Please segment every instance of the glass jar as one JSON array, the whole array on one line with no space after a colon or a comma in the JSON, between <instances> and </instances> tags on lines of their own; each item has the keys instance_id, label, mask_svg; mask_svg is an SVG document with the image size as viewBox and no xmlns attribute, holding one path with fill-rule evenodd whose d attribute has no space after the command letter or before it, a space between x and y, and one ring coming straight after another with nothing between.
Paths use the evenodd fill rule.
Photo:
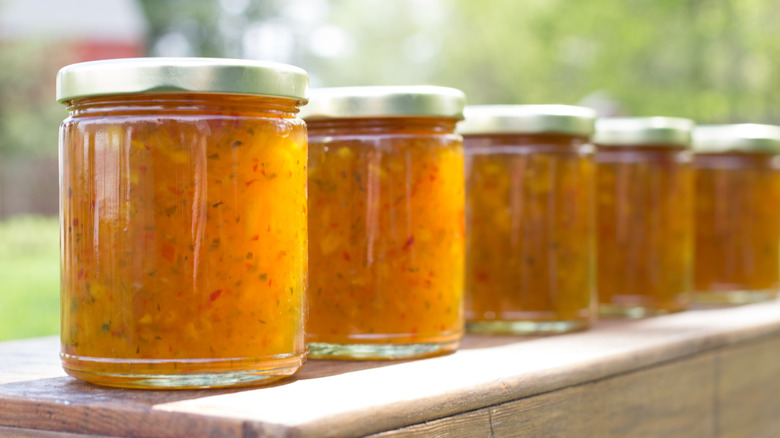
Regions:
<instances>
[{"instance_id":1,"label":"glass jar","mask_svg":"<svg viewBox=\"0 0 780 438\"><path fill-rule=\"evenodd\" d=\"M304 319L307 282L307 221L306 178L307 148L305 123L296 118L298 106L306 102L308 79L304 71L287 65L249 61L188 58L140 58L75 64L61 69L57 78L57 99L68 106L69 115L60 128L61 266L61 358L67 374L106 386L187 388L232 386L265 383L295 373L305 359Z\"/></svg>"},{"instance_id":2,"label":"glass jar","mask_svg":"<svg viewBox=\"0 0 780 438\"><path fill-rule=\"evenodd\" d=\"M780 285L780 127L768 125L739 124L735 125L707 126L697 127L693 134L695 181L696 186L695 227L694 300L702 302L739 304L768 300L777 296Z\"/></svg>"},{"instance_id":3,"label":"glass jar","mask_svg":"<svg viewBox=\"0 0 780 438\"><path fill-rule=\"evenodd\" d=\"M693 221L693 184L691 163L690 134L693 124L690 120L684 119L655 117L602 119L597 122L595 135L597 171L596 205L597 225L597 288L602 316L639 317L681 311L688 306L692 287Z\"/></svg>"},{"instance_id":4,"label":"glass jar","mask_svg":"<svg viewBox=\"0 0 780 438\"><path fill-rule=\"evenodd\" d=\"M442 87L352 87L313 90L310 104L302 114L309 128L310 286L310 316L307 334L311 358L394 359L436 355L456 350L463 333L464 194L462 138L454 133L455 125L462 116L464 97L460 91Z\"/></svg>"},{"instance_id":5,"label":"glass jar","mask_svg":"<svg viewBox=\"0 0 780 438\"><path fill-rule=\"evenodd\" d=\"M594 174L593 149L589 139L594 129L595 112L586 108L558 105L509 105L466 107L465 120L457 129L463 134L466 158L466 310L467 330L478 333L550 334L585 329L590 325L595 314L595 222L593 206Z\"/></svg>"}]
</instances>

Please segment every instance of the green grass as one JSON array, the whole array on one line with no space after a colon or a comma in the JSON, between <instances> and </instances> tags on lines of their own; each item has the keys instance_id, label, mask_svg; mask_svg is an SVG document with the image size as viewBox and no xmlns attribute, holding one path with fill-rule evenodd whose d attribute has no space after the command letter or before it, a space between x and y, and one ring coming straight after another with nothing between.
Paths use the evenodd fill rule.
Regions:
<instances>
[{"instance_id":1,"label":"green grass","mask_svg":"<svg viewBox=\"0 0 780 438\"><path fill-rule=\"evenodd\" d=\"M20 217L0 222L0 341L5 340L57 334L59 330L59 256L58 223L56 218L28 217Z\"/></svg>"}]
</instances>

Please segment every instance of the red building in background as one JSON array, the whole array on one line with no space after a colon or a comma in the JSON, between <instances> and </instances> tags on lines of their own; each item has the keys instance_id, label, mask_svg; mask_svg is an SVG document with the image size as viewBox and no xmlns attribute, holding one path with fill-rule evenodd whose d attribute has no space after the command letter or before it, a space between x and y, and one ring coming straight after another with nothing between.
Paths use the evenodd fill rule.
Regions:
<instances>
[{"instance_id":1,"label":"red building in background","mask_svg":"<svg viewBox=\"0 0 780 438\"><path fill-rule=\"evenodd\" d=\"M25 111L44 114L42 109L57 105L54 101L56 72L62 67L72 63L95 60L145 56L146 50L147 20L140 3L135 0L0 0L0 51L33 50L34 56L10 57L28 65L3 65L3 68L32 71L35 85L22 90L15 89L20 85L13 83L0 83L0 98L3 98L2 87L11 87L14 95L22 94L24 98L9 102L0 102L0 118L9 111ZM0 218L23 214L57 215L58 206L58 174L56 152L56 121L42 116L40 130L52 130L51 143L43 146L50 154L18 154L3 157L0 147ZM0 131L0 140L4 137Z\"/></svg>"},{"instance_id":2,"label":"red building in background","mask_svg":"<svg viewBox=\"0 0 780 438\"><path fill-rule=\"evenodd\" d=\"M143 56L145 52L145 43L147 28L146 18L139 2L135 0L5 0L0 3L0 40L4 44L27 40L46 40L51 42L52 49L60 53L64 50L72 62Z\"/></svg>"}]
</instances>

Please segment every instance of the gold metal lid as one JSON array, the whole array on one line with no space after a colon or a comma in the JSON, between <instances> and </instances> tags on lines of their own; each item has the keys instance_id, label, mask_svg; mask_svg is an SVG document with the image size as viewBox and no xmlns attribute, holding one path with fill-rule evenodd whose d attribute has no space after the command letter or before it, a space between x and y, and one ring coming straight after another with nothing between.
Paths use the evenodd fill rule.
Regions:
<instances>
[{"instance_id":1,"label":"gold metal lid","mask_svg":"<svg viewBox=\"0 0 780 438\"><path fill-rule=\"evenodd\" d=\"M58 72L56 97L58 102L66 102L87 97L122 94L169 93L216 93L273 96L297 99L305 102L308 96L308 75L304 70L290 65L259 61L213 58L129 58L78 63L64 67Z\"/></svg>"},{"instance_id":2,"label":"gold metal lid","mask_svg":"<svg viewBox=\"0 0 780 438\"><path fill-rule=\"evenodd\" d=\"M728 125L715 125L699 126L694 129L692 135L694 153L747 152L773 154L780 154L780 126L760 124L732 124Z\"/></svg>"},{"instance_id":3,"label":"gold metal lid","mask_svg":"<svg viewBox=\"0 0 780 438\"><path fill-rule=\"evenodd\" d=\"M563 105L480 105L466 107L464 112L465 120L459 123L457 131L463 135L484 134L528 134L555 133L573 135L590 136L594 131L594 124L596 117L596 111L583 107Z\"/></svg>"},{"instance_id":4,"label":"gold metal lid","mask_svg":"<svg viewBox=\"0 0 780 438\"><path fill-rule=\"evenodd\" d=\"M649 117L645 118L605 118L596 120L596 130L592 142L599 146L624 146L661 145L690 147L691 132L694 126L693 121L688 119L663 117Z\"/></svg>"},{"instance_id":5,"label":"gold metal lid","mask_svg":"<svg viewBox=\"0 0 780 438\"><path fill-rule=\"evenodd\" d=\"M309 104L301 110L300 117L308 121L339 118L394 117L410 116L433 117L440 117L462 119L465 105L465 94L459 90L451 88L434 86L361 86L311 89Z\"/></svg>"}]
</instances>

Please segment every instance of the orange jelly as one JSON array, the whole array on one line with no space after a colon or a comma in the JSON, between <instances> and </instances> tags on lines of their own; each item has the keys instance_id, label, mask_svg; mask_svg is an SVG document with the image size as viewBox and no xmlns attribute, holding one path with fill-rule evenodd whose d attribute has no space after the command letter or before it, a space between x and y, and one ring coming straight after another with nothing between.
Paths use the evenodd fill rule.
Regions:
<instances>
[{"instance_id":1,"label":"orange jelly","mask_svg":"<svg viewBox=\"0 0 780 438\"><path fill-rule=\"evenodd\" d=\"M780 285L780 156L780 126L744 124L699 127L694 130L694 162L696 187L695 220L696 237L695 241L694 300L702 302L739 304L767 300L777 296Z\"/></svg>"},{"instance_id":2,"label":"orange jelly","mask_svg":"<svg viewBox=\"0 0 780 438\"><path fill-rule=\"evenodd\" d=\"M214 387L266 383L296 372L305 358L304 329L307 270L306 132L304 123L294 116L305 97L306 77L302 70L274 64L193 59L125 60L78 64L64 69L58 78L60 100L68 104L70 113L60 130L61 186L61 332L63 365L68 374L98 384L126 387ZM267 76L281 76L298 98L275 96L264 82ZM189 91L151 92L132 89L132 78L151 82L143 86ZM247 83L236 83L230 71L242 70ZM124 75L126 82L108 82L108 75ZM116 95L108 95L102 83L119 88ZM157 76L161 68L170 74Z\"/></svg>"},{"instance_id":3,"label":"orange jelly","mask_svg":"<svg viewBox=\"0 0 780 438\"><path fill-rule=\"evenodd\" d=\"M589 141L594 127L595 113L590 109L557 105L529 105L525 106L486 106L466 107L466 119L458 128L464 136L467 181L466 308L467 330L478 333L511 333L544 334L565 332L587 328L595 317L595 229L593 205L594 175L593 148Z\"/></svg>"},{"instance_id":4,"label":"orange jelly","mask_svg":"<svg viewBox=\"0 0 780 438\"><path fill-rule=\"evenodd\" d=\"M394 359L442 354L456 349L463 334L464 189L462 140L453 130L462 110L463 95L456 90L434 87L356 87L352 88L313 90L310 108L303 112L309 131L310 312L307 336L311 358Z\"/></svg>"},{"instance_id":5,"label":"orange jelly","mask_svg":"<svg viewBox=\"0 0 780 438\"><path fill-rule=\"evenodd\" d=\"M685 310L689 303L692 284L693 254L693 186L690 145L691 121L684 119L660 118L637 118L633 119L602 119L598 121L594 142L597 146L597 182L596 191L598 250L598 291L601 315L606 316L639 317Z\"/></svg>"}]
</instances>

